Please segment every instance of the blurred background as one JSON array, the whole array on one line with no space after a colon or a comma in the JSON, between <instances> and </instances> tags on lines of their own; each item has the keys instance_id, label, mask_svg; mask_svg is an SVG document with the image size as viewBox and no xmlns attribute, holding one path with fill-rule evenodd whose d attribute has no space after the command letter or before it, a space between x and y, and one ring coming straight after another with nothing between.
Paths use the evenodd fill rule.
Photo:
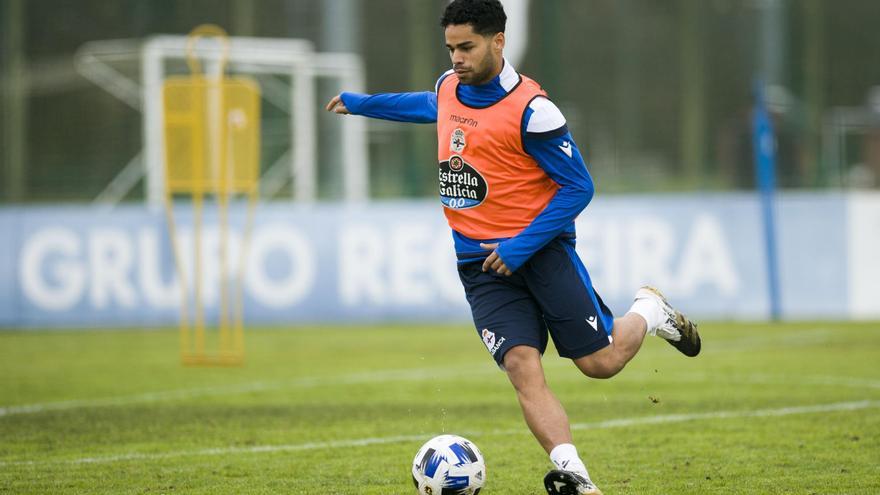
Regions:
<instances>
[{"instance_id":1,"label":"blurred background","mask_svg":"<svg viewBox=\"0 0 880 495\"><path fill-rule=\"evenodd\" d=\"M601 192L720 190L749 189L754 185L749 122L752 80L761 73L771 87L767 94L779 135L778 182L784 189L868 188L880 186L880 39L874 32L880 17L880 3L872 0L545 0L514 2L526 5L526 46L516 67L540 81L567 117L575 139L586 152ZM350 52L363 57L367 92L428 91L449 64L438 22L445 0L205 0L114 1L2 0L0 54L2 66L2 199L3 203L91 202L142 148L142 116L136 102L120 100L88 78L88 68L77 68L76 52L91 40L142 39L158 34L186 34L199 23L217 23L234 36L308 39L318 52ZM373 198L432 197L436 190L431 166L435 140L433 127L367 122ZM332 138L319 141L319 198L336 200L344 195ZM262 161L265 169L276 159L288 131L286 119L277 112L265 115ZM137 82L139 59L115 60L115 69ZM322 99L342 88L326 82L320 89ZM143 188L132 188L126 199L142 199ZM325 128L329 116L319 115Z\"/></svg>"},{"instance_id":2,"label":"blurred background","mask_svg":"<svg viewBox=\"0 0 880 495\"><path fill-rule=\"evenodd\" d=\"M431 91L438 76L450 66L439 21L446 0L77 0L0 0L0 67L2 74L0 121L0 222L7 239L0 247L0 323L9 326L167 324L176 318L174 271L165 221L160 213L162 155L160 86L167 77L189 74L179 45L195 26L209 22L223 27L236 43L256 42L258 47L228 64L228 74L253 78L261 88L259 160L261 198L245 300L247 311L261 322L461 318L468 316L449 251L449 235L436 206L436 127L336 116L322 111L327 100L340 91L385 92ZM865 0L503 0L509 16L507 56L519 71L538 80L567 117L570 129L585 155L600 194L579 221L579 249L612 309L623 310L636 286L655 282L699 314L717 318L878 317L880 308L870 295L880 289L880 212L876 192L880 175L880 1ZM756 87L762 88L775 142L775 185L784 192L758 200L753 123ZM178 55L155 61L163 43L178 43ZM388 263L382 255L389 252L408 263Z\"/></svg>"}]
</instances>

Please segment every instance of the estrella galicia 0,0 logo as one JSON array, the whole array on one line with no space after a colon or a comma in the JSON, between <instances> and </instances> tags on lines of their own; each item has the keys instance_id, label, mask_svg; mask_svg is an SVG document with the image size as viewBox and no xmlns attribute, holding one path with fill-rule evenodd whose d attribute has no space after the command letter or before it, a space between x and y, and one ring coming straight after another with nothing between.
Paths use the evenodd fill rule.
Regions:
<instances>
[{"instance_id":1,"label":"estrella galicia 0,0 logo","mask_svg":"<svg viewBox=\"0 0 880 495\"><path fill-rule=\"evenodd\" d=\"M456 209L463 209L475 207L482 203L486 198L488 189L487 182L477 170L469 164L459 155L452 155L448 160L439 163L439 190L441 201L445 207Z\"/></svg>"}]
</instances>

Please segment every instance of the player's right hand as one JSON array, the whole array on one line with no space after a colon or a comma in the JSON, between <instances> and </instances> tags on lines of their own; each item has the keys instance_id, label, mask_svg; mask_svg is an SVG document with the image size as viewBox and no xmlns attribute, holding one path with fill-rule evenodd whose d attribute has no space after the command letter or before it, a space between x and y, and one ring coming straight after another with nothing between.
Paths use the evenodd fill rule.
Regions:
<instances>
[{"instance_id":1,"label":"player's right hand","mask_svg":"<svg viewBox=\"0 0 880 495\"><path fill-rule=\"evenodd\" d=\"M328 112L332 112L338 114L347 115L351 114L344 104L341 98L341 95L336 95L327 103L326 109Z\"/></svg>"}]
</instances>

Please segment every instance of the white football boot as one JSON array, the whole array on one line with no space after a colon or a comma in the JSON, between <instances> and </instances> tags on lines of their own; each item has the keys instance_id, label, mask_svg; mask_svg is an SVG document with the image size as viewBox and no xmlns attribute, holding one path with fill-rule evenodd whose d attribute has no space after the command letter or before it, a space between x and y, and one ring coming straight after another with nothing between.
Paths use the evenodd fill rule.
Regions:
<instances>
[{"instance_id":1,"label":"white football boot","mask_svg":"<svg viewBox=\"0 0 880 495\"><path fill-rule=\"evenodd\" d=\"M657 302L666 318L663 322L649 332L663 338L671 345L687 356L693 357L699 354L701 350L701 341L696 324L679 311L673 308L658 289L648 286L644 286L638 290L635 300L649 298Z\"/></svg>"}]
</instances>

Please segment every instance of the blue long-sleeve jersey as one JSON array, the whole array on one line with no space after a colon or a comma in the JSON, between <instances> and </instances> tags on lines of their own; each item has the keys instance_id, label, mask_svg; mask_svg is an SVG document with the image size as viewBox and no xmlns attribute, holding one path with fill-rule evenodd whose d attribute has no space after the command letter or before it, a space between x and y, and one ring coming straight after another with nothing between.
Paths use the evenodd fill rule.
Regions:
<instances>
[{"instance_id":1,"label":"blue long-sleeve jersey","mask_svg":"<svg viewBox=\"0 0 880 495\"><path fill-rule=\"evenodd\" d=\"M484 259L489 253L480 247L479 243L499 243L498 253L509 269L514 272L536 252L553 239L562 235L574 239L574 220L593 198L594 185L581 154L568 129L564 118L558 108L545 98L537 98L524 113L522 127L524 149L560 187L548 205L525 229L510 239L471 239L453 230L454 243L459 262L468 262ZM342 102L352 114L387 120L414 123L435 123L437 119L437 97L436 92L423 92L365 95L353 93L342 93ZM463 103L477 107L488 106L504 97L513 87L519 76L506 60L502 73L484 85L459 85L458 96ZM447 72L438 81L437 87L451 73Z\"/></svg>"}]
</instances>

